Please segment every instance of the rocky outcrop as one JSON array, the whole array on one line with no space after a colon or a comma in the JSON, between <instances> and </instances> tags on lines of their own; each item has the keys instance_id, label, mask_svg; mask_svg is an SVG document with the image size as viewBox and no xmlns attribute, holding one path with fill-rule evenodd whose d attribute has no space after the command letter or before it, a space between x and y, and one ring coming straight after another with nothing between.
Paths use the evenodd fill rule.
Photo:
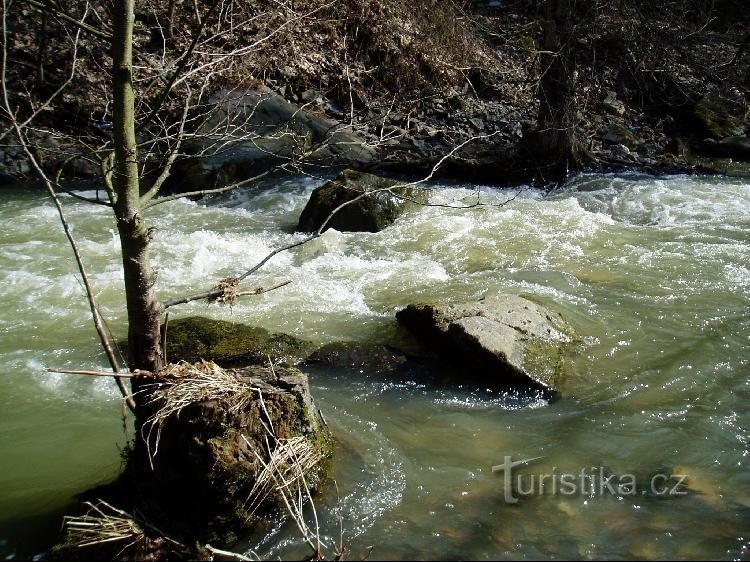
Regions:
<instances>
[{"instance_id":1,"label":"rocky outcrop","mask_svg":"<svg viewBox=\"0 0 750 562\"><path fill-rule=\"evenodd\" d=\"M242 181L280 164L303 160L306 164L330 166L356 166L371 162L377 153L364 139L353 133L337 121L312 114L272 92L250 92L220 92L212 97L214 108L210 118L196 131L199 141L186 144L185 152L194 156L175 163L166 191L187 192Z\"/></svg>"},{"instance_id":2,"label":"rocky outcrop","mask_svg":"<svg viewBox=\"0 0 750 562\"><path fill-rule=\"evenodd\" d=\"M269 356L273 362L282 361L293 365L304 359L316 348L314 344L287 334L273 333L263 328L249 326L237 323L200 317L190 317L170 322L167 328L167 351L169 360L173 362L180 361L195 362L201 360L211 360L224 367L234 367L254 364L267 365Z\"/></svg>"},{"instance_id":3,"label":"rocky outcrop","mask_svg":"<svg viewBox=\"0 0 750 562\"><path fill-rule=\"evenodd\" d=\"M746 136L735 136L722 139L717 142L708 140L700 145L700 151L705 154L720 158L729 158L740 161L750 161L750 138Z\"/></svg>"},{"instance_id":4,"label":"rocky outcrop","mask_svg":"<svg viewBox=\"0 0 750 562\"><path fill-rule=\"evenodd\" d=\"M572 340L572 330L558 314L520 296L494 293L478 301L450 304L412 304L397 313L396 318L419 339L431 348L453 362L462 365L467 374L473 373L485 385L523 387L539 390L555 390L566 369L565 358L566 347Z\"/></svg>"},{"instance_id":5,"label":"rocky outcrop","mask_svg":"<svg viewBox=\"0 0 750 562\"><path fill-rule=\"evenodd\" d=\"M325 225L324 230L331 228L341 231L355 231L378 232L393 223L399 215L412 206L427 203L428 198L425 190L410 186L399 186L398 181L352 170L345 170L334 179L314 190L299 219L298 230L306 232L313 232L318 230L338 207L348 202L353 201L337 211Z\"/></svg>"}]
</instances>

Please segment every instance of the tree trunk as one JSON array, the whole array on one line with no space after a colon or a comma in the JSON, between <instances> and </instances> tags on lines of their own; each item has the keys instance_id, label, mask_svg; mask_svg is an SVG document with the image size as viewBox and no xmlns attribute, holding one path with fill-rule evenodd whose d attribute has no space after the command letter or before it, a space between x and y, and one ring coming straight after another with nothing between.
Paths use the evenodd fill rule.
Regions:
<instances>
[{"instance_id":1,"label":"tree trunk","mask_svg":"<svg viewBox=\"0 0 750 562\"><path fill-rule=\"evenodd\" d=\"M576 65L573 44L573 26L577 11L577 0L541 0L542 35L540 49L543 53L540 58L542 74L538 89L539 106L535 131L526 137L525 148L529 159L533 161L544 181L560 181L565 179L570 171L581 167L583 159L576 135Z\"/></svg>"},{"instance_id":2,"label":"tree trunk","mask_svg":"<svg viewBox=\"0 0 750 562\"><path fill-rule=\"evenodd\" d=\"M116 197L114 209L121 243L129 329L128 336L130 367L156 372L163 366L160 345L160 322L161 306L154 293L155 275L150 265L149 252L150 232L145 223L141 206L135 130L134 96L132 78L132 42L134 15L134 0L114 0L114 10L112 53L113 59L113 102L114 170L112 179Z\"/></svg>"}]
</instances>

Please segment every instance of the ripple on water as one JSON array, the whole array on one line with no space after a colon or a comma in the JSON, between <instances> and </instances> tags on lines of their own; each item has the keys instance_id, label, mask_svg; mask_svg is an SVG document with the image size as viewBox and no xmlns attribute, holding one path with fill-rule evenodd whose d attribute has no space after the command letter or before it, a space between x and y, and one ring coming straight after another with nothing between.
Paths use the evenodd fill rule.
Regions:
<instances>
[{"instance_id":1,"label":"ripple on water","mask_svg":"<svg viewBox=\"0 0 750 562\"><path fill-rule=\"evenodd\" d=\"M538 556L622 558L671 555L712 558L738 553L750 518L738 505L749 502L747 401L750 397L748 341L750 186L740 180L678 177L655 180L641 177L581 176L568 191L549 196L530 188L502 207L517 192L481 187L480 200L490 205L463 210L434 207L411 210L381 234L329 232L308 245L276 256L247 286L252 288L290 279L285 289L239 302L230 310L193 303L174 313L228 318L321 341L343 339L383 341L395 334L394 310L414 300L476 298L492 288L527 294L560 310L583 338L572 350L575 374L564 399L550 404L534 398L452 388L436 388L419 381L385 381L351 372L347 378L312 379L315 397L342 443L334 467L342 498L324 496L318 504L325 535L337 540L339 515L357 553L381 536L389 542L375 551L387 556L531 557ZM105 380L85 381L42 372L47 365L99 368L106 365L88 322L88 312L54 209L42 197L11 197L0 219L1 427L22 427L28 443L49 443L63 415L69 429L67 448L78 444L78 426L86 428L86 446L76 449L79 458L43 475L49 488L80 491L92 482L80 482L80 463L98 468L119 463L111 430L99 430L104 410L119 418L114 385ZM304 237L291 232L310 192L319 182L307 179L195 201L176 201L155 207L150 221L156 228L154 252L160 294L170 297L214 286L218 278L240 273L275 247ZM525 459L541 455L565 467L596 464L652 470L659 466L683 466L707 492L683 502L640 499L637 506L579 496L559 505L553 497L532 498L512 510L503 504L499 481L489 468L504 454ZM125 335L118 243L108 209L92 208L66 197L64 202L85 253L101 305L117 336ZM42 487L26 486L0 493L7 518L24 520L31 504L47 501ZM280 524L259 546L265 556L285 556L299 544L293 529ZM45 450L31 451L1 473L0 485L44 470L27 459L44 458ZM477 190L435 186L432 203L474 202ZM17 443L0 440L0 464L17 455ZM48 412L38 410L39 401L68 403ZM104 446L111 446L112 458L103 459Z\"/></svg>"}]
</instances>

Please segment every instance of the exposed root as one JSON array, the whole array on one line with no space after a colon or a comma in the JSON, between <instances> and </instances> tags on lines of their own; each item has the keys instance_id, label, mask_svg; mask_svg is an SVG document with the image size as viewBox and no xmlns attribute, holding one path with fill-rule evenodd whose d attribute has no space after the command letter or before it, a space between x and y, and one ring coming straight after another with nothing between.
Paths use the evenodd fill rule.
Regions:
<instances>
[{"instance_id":1,"label":"exposed root","mask_svg":"<svg viewBox=\"0 0 750 562\"><path fill-rule=\"evenodd\" d=\"M195 403L211 400L221 400L226 403L229 412L235 413L244 409L253 398L248 386L232 374L210 361L202 361L195 364L182 362L168 365L158 373L159 382L148 402L148 406L157 405L157 409L143 424L141 431L148 450L149 458L153 469L153 461L158 451L162 427L171 416L177 416L186 407Z\"/></svg>"}]
</instances>

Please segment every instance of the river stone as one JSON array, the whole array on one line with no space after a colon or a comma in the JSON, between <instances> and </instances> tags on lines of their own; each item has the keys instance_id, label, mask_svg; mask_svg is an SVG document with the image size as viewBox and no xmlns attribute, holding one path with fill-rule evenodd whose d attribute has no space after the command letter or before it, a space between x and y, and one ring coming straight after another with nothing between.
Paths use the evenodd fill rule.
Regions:
<instances>
[{"instance_id":1,"label":"river stone","mask_svg":"<svg viewBox=\"0 0 750 562\"><path fill-rule=\"evenodd\" d=\"M316 232L336 208L346 202L362 196L359 200L344 207L336 212L324 229L333 228L339 231L354 231L377 232L392 224L404 211L413 206L427 203L428 198L426 190L410 186L396 187L400 182L374 175L347 169L334 179L314 190L299 219L298 230L305 232Z\"/></svg>"},{"instance_id":2,"label":"river stone","mask_svg":"<svg viewBox=\"0 0 750 562\"><path fill-rule=\"evenodd\" d=\"M294 365L308 356L316 347L313 343L287 334L270 332L264 328L247 326L243 324L200 317L189 317L169 322L167 329L167 350L168 358L171 362L184 361L191 363L201 360L211 360L223 367L235 367L256 364L267 365L270 358L273 362L282 361Z\"/></svg>"},{"instance_id":3,"label":"river stone","mask_svg":"<svg viewBox=\"0 0 750 562\"><path fill-rule=\"evenodd\" d=\"M608 126L607 131L601 137L601 139L610 144L619 145L623 145L630 149L632 149L643 143L642 139L640 139L621 123L613 123Z\"/></svg>"},{"instance_id":4,"label":"river stone","mask_svg":"<svg viewBox=\"0 0 750 562\"><path fill-rule=\"evenodd\" d=\"M227 376L235 380L230 392L219 392L207 385L203 396L196 392L193 399L167 415L156 432L142 424L153 409L164 406L165 396L159 392L165 379L148 379L142 390L142 405L136 414L136 430L141 437L128 452L124 473L113 483L84 492L80 497L81 502L103 500L133 516L146 535L126 546L125 541L107 541L85 548L79 546L80 537L69 535L48 556L54 560L213 560L197 545L209 543L225 549L258 527L268 528L278 522L279 514L286 511L283 498L269 487L269 495L249 497L276 447L290 440L307 445L310 452L318 457L318 463L303 462L305 469L305 485L313 494L325 481L332 449L331 435L312 398L307 376L295 368L252 366L224 371L220 382L225 385ZM204 383L214 372L209 364L204 364ZM164 544L164 536L186 545L176 551L174 541ZM79 512L93 514L92 510L82 503ZM145 448L144 441L149 440L151 450Z\"/></svg>"},{"instance_id":5,"label":"river stone","mask_svg":"<svg viewBox=\"0 0 750 562\"><path fill-rule=\"evenodd\" d=\"M324 457L330 454L330 437L313 402L307 376L295 368L279 366L274 367L251 366L227 371L241 383L247 396L245 402L227 398L203 400L189 404L165 421L160 434L158 452L150 462L137 447L126 470L125 479L137 482L138 494L147 494L143 510L154 503L158 510L151 515L158 523L174 530L176 525L204 542L217 540L224 544L231 543L231 532L250 529L272 511L284 509L281 499L272 494L255 514L249 512L248 495L263 468L255 453L268 461L270 449L280 440L303 437ZM305 474L311 490L317 488L324 476L325 465L319 465ZM158 520L162 512L169 520Z\"/></svg>"},{"instance_id":6,"label":"river stone","mask_svg":"<svg viewBox=\"0 0 750 562\"><path fill-rule=\"evenodd\" d=\"M475 370L483 382L495 386L527 387L536 390L555 390L563 373L565 349L572 339L572 330L559 315L538 304L516 295L492 293L478 301L450 304L412 304L397 313L397 320L428 346L455 362Z\"/></svg>"}]
</instances>

